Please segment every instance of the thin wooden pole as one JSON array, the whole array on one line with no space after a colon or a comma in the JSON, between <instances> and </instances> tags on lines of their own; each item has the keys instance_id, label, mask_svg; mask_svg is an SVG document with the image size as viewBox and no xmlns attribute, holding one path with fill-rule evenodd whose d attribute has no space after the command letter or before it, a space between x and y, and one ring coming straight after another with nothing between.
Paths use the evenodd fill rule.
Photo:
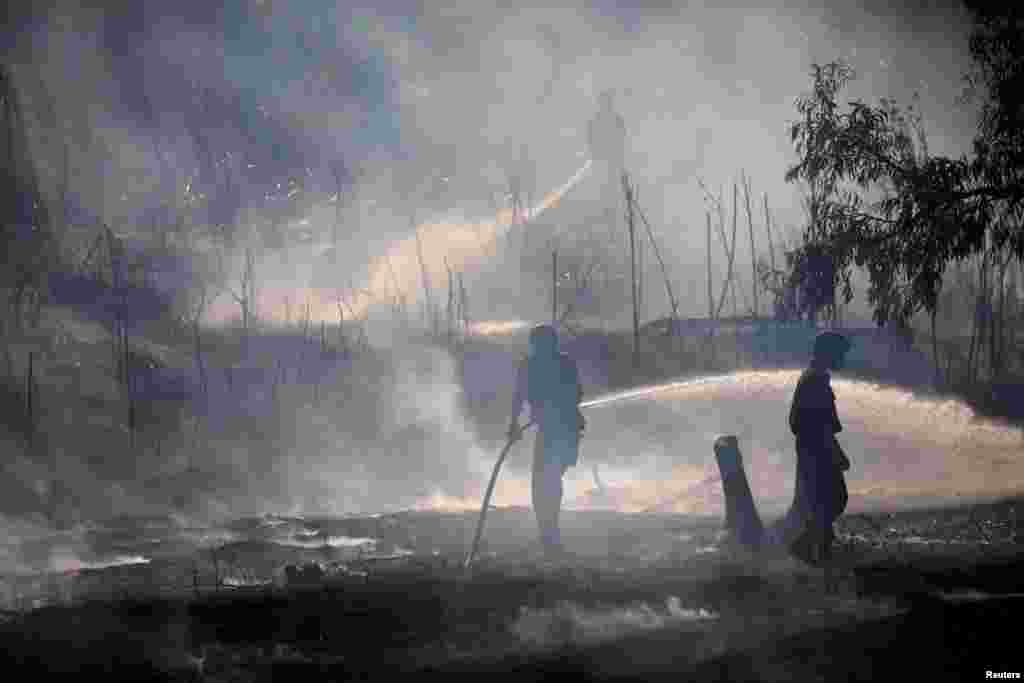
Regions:
<instances>
[{"instance_id":1,"label":"thin wooden pole","mask_svg":"<svg viewBox=\"0 0 1024 683\"><path fill-rule=\"evenodd\" d=\"M767 194L765 193L763 196L766 232L769 245L769 254L771 267L773 272L776 270L775 251L773 238L771 228L771 220L769 211Z\"/></svg>"},{"instance_id":2,"label":"thin wooden pole","mask_svg":"<svg viewBox=\"0 0 1024 683\"><path fill-rule=\"evenodd\" d=\"M637 306L639 310L639 315L645 318L644 309L644 278L645 274L644 265L644 242L642 238L637 240L636 248L637 262ZM635 215L636 209L636 188L631 186L631 195L630 200L632 204L632 210Z\"/></svg>"},{"instance_id":3,"label":"thin wooden pole","mask_svg":"<svg viewBox=\"0 0 1024 683\"><path fill-rule=\"evenodd\" d=\"M338 235L341 221L342 209L342 174L340 168L335 167L334 172L336 183L337 194L335 200L335 217L332 226L331 235L332 249L330 253L331 264L336 265L337 261Z\"/></svg>"},{"instance_id":4,"label":"thin wooden pole","mask_svg":"<svg viewBox=\"0 0 1024 683\"><path fill-rule=\"evenodd\" d=\"M557 324L558 320L558 292L557 288L558 284L558 253L556 248L552 252L552 324Z\"/></svg>"},{"instance_id":5,"label":"thin wooden pole","mask_svg":"<svg viewBox=\"0 0 1024 683\"><path fill-rule=\"evenodd\" d=\"M756 319L759 315L758 284L756 261L756 255L750 195L749 181L744 172L743 178L745 205L746 212L748 220L748 228L750 244L752 276L753 308L753 314Z\"/></svg>"},{"instance_id":6,"label":"thin wooden pole","mask_svg":"<svg viewBox=\"0 0 1024 683\"><path fill-rule=\"evenodd\" d=\"M470 325L470 320L469 303L467 291L464 285L463 273L459 273L460 304L463 327L463 334L468 336Z\"/></svg>"},{"instance_id":7,"label":"thin wooden pole","mask_svg":"<svg viewBox=\"0 0 1024 683\"><path fill-rule=\"evenodd\" d=\"M337 307L339 319L338 332L338 341L343 353L347 355L349 350L346 337L344 333L344 313L342 301L339 292L337 303Z\"/></svg>"},{"instance_id":8,"label":"thin wooden pole","mask_svg":"<svg viewBox=\"0 0 1024 683\"><path fill-rule=\"evenodd\" d=\"M28 440L30 444L33 442L35 431L35 402L34 389L35 385L34 374L34 352L30 351L28 355L28 361L25 382L25 404L26 420Z\"/></svg>"},{"instance_id":9,"label":"thin wooden pole","mask_svg":"<svg viewBox=\"0 0 1024 683\"><path fill-rule=\"evenodd\" d=\"M733 307L733 339L735 358L735 363L738 370L740 363L739 325L739 315L736 291L736 284L734 279L731 286L731 292Z\"/></svg>"},{"instance_id":10,"label":"thin wooden pole","mask_svg":"<svg viewBox=\"0 0 1024 683\"><path fill-rule=\"evenodd\" d=\"M433 312L433 301L428 274L424 258L420 234L414 218L412 220L417 248L417 252L421 273L421 277L425 300L425 309L428 323L432 333L436 333L436 321Z\"/></svg>"},{"instance_id":11,"label":"thin wooden pole","mask_svg":"<svg viewBox=\"0 0 1024 683\"><path fill-rule=\"evenodd\" d=\"M712 363L714 363L715 355L714 335L716 318L714 302L712 268L712 221L710 211L706 211L706 253L707 275L708 319L709 324L707 341L710 352Z\"/></svg>"},{"instance_id":12,"label":"thin wooden pole","mask_svg":"<svg viewBox=\"0 0 1024 683\"><path fill-rule=\"evenodd\" d=\"M678 314L678 303L673 292L665 263L662 257L656 240L653 234L653 230L642 209L637 202L634 201L635 208L644 225L654 253L661 270L670 304L674 323Z\"/></svg>"},{"instance_id":13,"label":"thin wooden pole","mask_svg":"<svg viewBox=\"0 0 1024 683\"><path fill-rule=\"evenodd\" d=\"M719 318L731 288L735 292L734 273L737 221L736 211L737 205L737 187L734 182L732 225L732 236L730 241L727 237L725 232L723 212L719 209L719 231L723 246L727 254L727 268L726 279L723 285L715 313L715 319Z\"/></svg>"},{"instance_id":14,"label":"thin wooden pole","mask_svg":"<svg viewBox=\"0 0 1024 683\"><path fill-rule=\"evenodd\" d=\"M763 202L766 233L769 247L769 253L771 272L770 280L773 298L772 305L771 317L776 318L780 294L778 288L778 282L776 278L777 269L776 264L774 243L771 226L771 218L768 203L767 193L763 193Z\"/></svg>"},{"instance_id":15,"label":"thin wooden pole","mask_svg":"<svg viewBox=\"0 0 1024 683\"><path fill-rule=\"evenodd\" d=\"M706 254L707 276L708 320L713 320L715 316L712 275L712 238L711 215L709 211L706 211Z\"/></svg>"},{"instance_id":16,"label":"thin wooden pole","mask_svg":"<svg viewBox=\"0 0 1024 683\"><path fill-rule=\"evenodd\" d=\"M635 229L633 212L632 191L628 176L625 172L621 175L626 201L628 231L629 235L631 268L631 286L633 317L633 354L637 353L639 349L639 321L636 261Z\"/></svg>"},{"instance_id":17,"label":"thin wooden pole","mask_svg":"<svg viewBox=\"0 0 1024 683\"><path fill-rule=\"evenodd\" d=\"M400 288L390 255L385 254L385 258L389 271L391 278L392 283L396 297L401 295L401 288Z\"/></svg>"},{"instance_id":18,"label":"thin wooden pole","mask_svg":"<svg viewBox=\"0 0 1024 683\"><path fill-rule=\"evenodd\" d=\"M446 311L446 335L450 346L452 342L454 334L455 308L454 287L454 280L452 271L446 257L445 256L444 261L447 277L448 289Z\"/></svg>"}]
</instances>

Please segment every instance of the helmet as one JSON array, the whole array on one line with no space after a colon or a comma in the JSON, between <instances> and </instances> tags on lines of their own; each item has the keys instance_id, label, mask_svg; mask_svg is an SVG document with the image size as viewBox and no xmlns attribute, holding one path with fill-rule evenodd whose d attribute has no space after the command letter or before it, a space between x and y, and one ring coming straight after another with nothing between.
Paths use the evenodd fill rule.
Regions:
<instances>
[{"instance_id":1,"label":"helmet","mask_svg":"<svg viewBox=\"0 0 1024 683\"><path fill-rule=\"evenodd\" d=\"M818 334L814 341L813 350L814 356L829 356L835 358L843 357L850 349L852 345L847 337L839 333L831 331L828 331Z\"/></svg>"},{"instance_id":2,"label":"helmet","mask_svg":"<svg viewBox=\"0 0 1024 683\"><path fill-rule=\"evenodd\" d=\"M555 355L558 351L558 336L554 327L549 324L541 324L533 327L529 334L530 355Z\"/></svg>"}]
</instances>

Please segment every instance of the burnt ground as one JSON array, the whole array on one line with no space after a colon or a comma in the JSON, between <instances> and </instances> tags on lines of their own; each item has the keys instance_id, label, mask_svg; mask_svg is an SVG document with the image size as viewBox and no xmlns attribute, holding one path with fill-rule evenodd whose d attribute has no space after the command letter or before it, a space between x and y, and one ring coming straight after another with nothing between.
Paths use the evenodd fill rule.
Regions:
<instances>
[{"instance_id":1,"label":"burnt ground","mask_svg":"<svg viewBox=\"0 0 1024 683\"><path fill-rule=\"evenodd\" d=\"M78 679L94 672L104 680L169 681L382 680L394 675L427 679L478 678L625 680L893 680L909 674L921 680L985 680L985 671L1021 671L1024 654L1017 644L1018 620L1024 612L1024 532L1020 517L1024 499L945 509L850 515L839 521L841 583L838 595L825 595L820 573L786 556L750 557L719 538L719 520L607 513L568 513L565 525L572 559L544 564L520 538L528 538L528 510L495 510L488 532L493 541L471 573L462 572L454 540L475 523L475 514L405 513L374 520L419 543L414 554L336 562L320 577L294 577L290 583L169 594L79 595L72 604L4 614L0 628L0 671L18 674L3 680ZM435 554L420 551L442 529L452 536Z\"/></svg>"}]
</instances>

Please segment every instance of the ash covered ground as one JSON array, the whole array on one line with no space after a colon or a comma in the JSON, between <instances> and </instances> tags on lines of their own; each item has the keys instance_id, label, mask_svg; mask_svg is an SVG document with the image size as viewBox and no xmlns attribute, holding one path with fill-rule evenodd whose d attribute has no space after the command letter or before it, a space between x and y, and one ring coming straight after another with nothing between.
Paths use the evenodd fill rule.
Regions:
<instances>
[{"instance_id":1,"label":"ash covered ground","mask_svg":"<svg viewBox=\"0 0 1024 683\"><path fill-rule=\"evenodd\" d=\"M258 517L215 528L190 528L173 519L135 519L92 526L82 538L94 550L94 565L22 579L17 591L38 608L26 613L6 612L1 633L7 663L24 672L77 675L94 670L116 680L275 680L293 673L324 681L402 675L504 674L529 679L555 673L593 679L647 679L664 674L727 680L863 680L909 664L948 679L1015 663L1005 640L1022 597L1020 500L1009 500L950 508L846 515L837 526L843 574L839 595L825 595L820 573L784 555L750 555L731 544L716 516L582 510L565 513L564 533L573 557L557 563L544 562L533 549L532 514L527 508L497 508L490 513L484 550L470 573L461 566L476 514L423 511L344 518Z\"/></svg>"},{"instance_id":2,"label":"ash covered ground","mask_svg":"<svg viewBox=\"0 0 1024 683\"><path fill-rule=\"evenodd\" d=\"M76 524L62 531L25 524L13 529L4 550L22 569L4 577L4 653L11 668L51 676L97 671L109 680L278 680L289 674L321 680L497 674L532 679L555 674L593 679L808 680L867 680L910 669L941 679L962 679L987 670L1016 670L1009 638L1022 589L1019 469L1020 430L976 416L964 404L843 377L834 382L847 428L841 438L855 465L849 474L850 506L837 525L841 578L839 595L825 595L821 573L784 554L750 555L723 536L724 504L710 445L714 434L738 432L754 497L766 522L783 513L792 497L793 447L782 420L796 370L762 370L699 378L589 398L581 464L567 476L563 531L570 558L546 563L536 551L536 528L527 493L529 437L515 449L502 473L477 561L469 573L462 566L478 517L478 496L425 499L418 509L370 514L270 514L205 521L183 514L134 515ZM467 417L481 432L495 431L485 407ZM482 480L494 457L476 464Z\"/></svg>"}]
</instances>

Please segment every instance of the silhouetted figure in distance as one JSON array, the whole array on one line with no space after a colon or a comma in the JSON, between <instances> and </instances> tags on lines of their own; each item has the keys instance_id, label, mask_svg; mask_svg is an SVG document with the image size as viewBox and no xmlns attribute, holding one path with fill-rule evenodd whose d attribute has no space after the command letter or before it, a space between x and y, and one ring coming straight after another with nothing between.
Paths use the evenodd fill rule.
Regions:
<instances>
[{"instance_id":1,"label":"silhouetted figure in distance","mask_svg":"<svg viewBox=\"0 0 1024 683\"><path fill-rule=\"evenodd\" d=\"M843 473L851 466L835 436L843 429L835 407L835 397L830 384L830 371L841 369L851 345L846 336L833 332L823 332L815 338L812 361L798 381L789 412L789 425L796 439L797 467L793 512L804 521L803 532L791 546L791 553L810 564L825 568L827 590L834 590L830 567L832 546L834 539L833 523L845 511L848 495Z\"/></svg>"},{"instance_id":2,"label":"silhouetted figure in distance","mask_svg":"<svg viewBox=\"0 0 1024 683\"><path fill-rule=\"evenodd\" d=\"M591 159L596 163L605 165L613 183L617 183L625 164L626 138L626 129L623 117L615 110L613 92L605 90L600 94L598 112L588 125L588 142Z\"/></svg>"},{"instance_id":3,"label":"silhouetted figure in distance","mask_svg":"<svg viewBox=\"0 0 1024 683\"><path fill-rule=\"evenodd\" d=\"M559 349L557 331L550 325L538 325L531 330L529 337L529 353L518 366L508 437L512 440L520 439L519 415L524 402L529 403L531 418L540 428L535 443L532 476L532 501L539 528L541 545L546 555L557 557L562 553L559 519L563 492L562 479L567 469L577 463L580 435L586 423L578 407L583 393L576 363Z\"/></svg>"},{"instance_id":4,"label":"silhouetted figure in distance","mask_svg":"<svg viewBox=\"0 0 1024 683\"><path fill-rule=\"evenodd\" d=\"M622 175L625 171L627 133L624 120L615 107L612 91L607 90L600 93L598 111L588 124L587 133L588 151L593 165L591 170L599 196L598 205L602 215L598 222L606 232L600 238L608 240L607 245L610 249L611 264L623 253L622 244L618 242L620 233L616 228L617 218L623 215L622 210L624 202L622 180Z\"/></svg>"}]
</instances>

